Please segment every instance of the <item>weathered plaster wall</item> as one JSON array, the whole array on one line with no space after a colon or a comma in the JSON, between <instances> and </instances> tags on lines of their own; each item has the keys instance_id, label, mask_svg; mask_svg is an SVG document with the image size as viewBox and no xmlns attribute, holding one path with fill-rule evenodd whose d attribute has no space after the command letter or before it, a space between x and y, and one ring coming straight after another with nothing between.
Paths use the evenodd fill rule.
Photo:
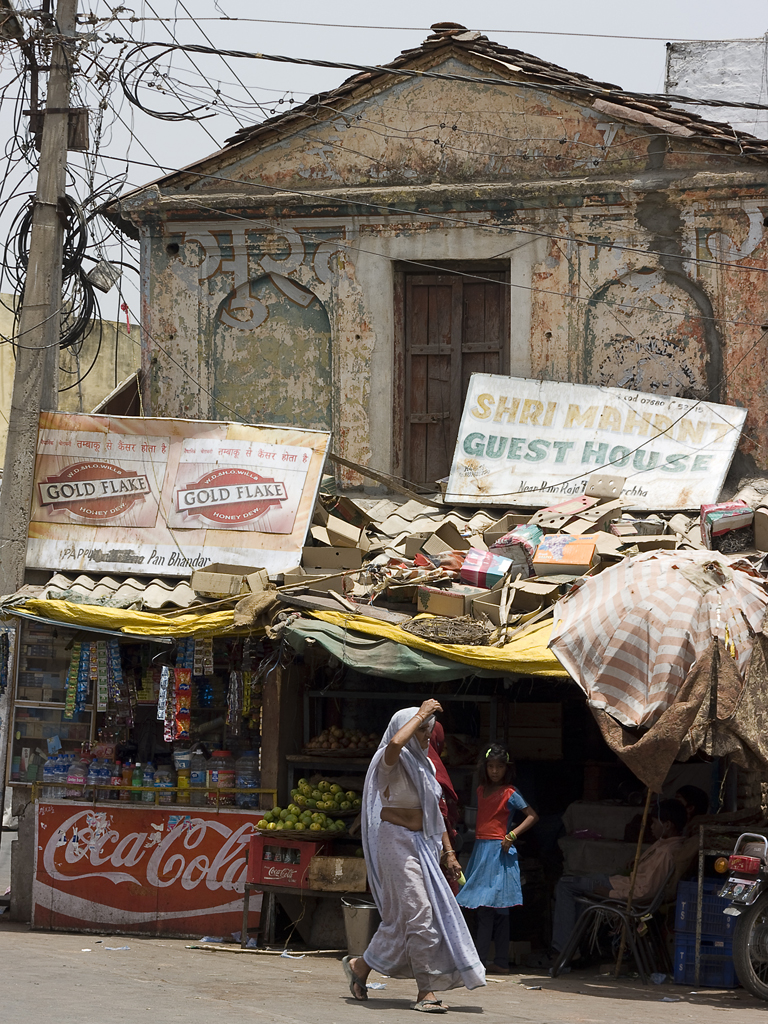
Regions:
<instances>
[{"instance_id":1,"label":"weathered plaster wall","mask_svg":"<svg viewBox=\"0 0 768 1024\"><path fill-rule=\"evenodd\" d=\"M60 388L65 389L59 392L59 410L70 412L91 411L122 380L139 368L141 356L140 335L136 328L128 335L125 325L103 320L101 324L100 350L98 326L85 341L79 353L62 352L60 360ZM1 344L0 349L0 467L4 458L15 371L15 360L11 344ZM13 318L6 305L0 305L0 335L10 338L13 328ZM93 363L93 368L78 386L71 387L88 369ZM9 306L13 304L13 296L3 294L3 301Z\"/></svg>"},{"instance_id":2,"label":"weathered plaster wall","mask_svg":"<svg viewBox=\"0 0 768 1024\"><path fill-rule=\"evenodd\" d=\"M647 162L649 138L661 137L665 130L642 124L635 128L618 121L611 104L599 99L578 104L561 95L530 88L515 88L500 74L498 86L415 78L381 86L359 102L341 107L319 104L316 115L285 137L278 128L265 135L258 148L246 149L238 159L226 156L226 179L243 183L311 190L336 185L413 185L426 182L521 181L624 173ZM716 170L720 165L719 156L697 145L695 134L684 126L666 125L686 151L695 150ZM440 73L489 75L487 65L477 68L453 58L433 66ZM212 178L200 191L219 191L221 182ZM670 152L666 166L675 166L679 157Z\"/></svg>"},{"instance_id":3,"label":"weathered plaster wall","mask_svg":"<svg viewBox=\"0 0 768 1024\"><path fill-rule=\"evenodd\" d=\"M359 463L397 473L394 290L397 261L508 260L510 275L510 370L517 375L609 384L744 404L750 409L742 453L768 471L768 344L758 344L767 309L766 234L768 169L698 145L689 128L624 124L608 101L581 104L531 89L412 80L382 89L342 111L322 111L291 137L259 140L220 158L219 178L203 178L185 191L145 197L123 209L141 226L143 246L146 401L153 414L289 423L333 428L335 452ZM360 485L362 478L346 473L343 482ZM261 185L288 190L272 196Z\"/></svg>"},{"instance_id":4,"label":"weathered plaster wall","mask_svg":"<svg viewBox=\"0 0 768 1024\"><path fill-rule=\"evenodd\" d=\"M153 238L150 300L152 335L163 347L154 347L151 404L154 413L304 424L334 429L336 452L352 460L386 470L393 466L394 264L399 261L487 260L507 251L511 274L510 368L514 374L606 384L748 405L748 440L741 447L768 468L768 452L762 447L768 415L764 348L746 354L758 339L768 296L764 272L766 249L762 195L723 197L667 191L590 200L553 212L549 207L462 215L463 226L446 226L436 219L347 217L333 224L301 218L271 223L269 231L252 231L224 218L207 224L172 222ZM563 241L568 236L594 240L590 246Z\"/></svg>"},{"instance_id":5,"label":"weathered plaster wall","mask_svg":"<svg viewBox=\"0 0 768 1024\"><path fill-rule=\"evenodd\" d=\"M665 91L691 97L713 98L738 102L764 102L768 91L768 32L760 39L705 40L669 43L667 47L667 58ZM768 138L768 111L736 107L715 108L692 104L688 109L710 120L721 121L761 139Z\"/></svg>"}]
</instances>

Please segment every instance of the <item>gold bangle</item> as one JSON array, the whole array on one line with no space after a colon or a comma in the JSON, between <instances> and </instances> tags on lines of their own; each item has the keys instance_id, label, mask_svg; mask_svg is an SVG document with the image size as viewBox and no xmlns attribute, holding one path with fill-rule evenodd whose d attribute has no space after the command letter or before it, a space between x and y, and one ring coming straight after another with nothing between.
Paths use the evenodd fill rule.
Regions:
<instances>
[{"instance_id":1,"label":"gold bangle","mask_svg":"<svg viewBox=\"0 0 768 1024\"><path fill-rule=\"evenodd\" d=\"M514 843L516 841L517 837L515 832L514 831L510 831L506 836L505 838L509 841Z\"/></svg>"}]
</instances>

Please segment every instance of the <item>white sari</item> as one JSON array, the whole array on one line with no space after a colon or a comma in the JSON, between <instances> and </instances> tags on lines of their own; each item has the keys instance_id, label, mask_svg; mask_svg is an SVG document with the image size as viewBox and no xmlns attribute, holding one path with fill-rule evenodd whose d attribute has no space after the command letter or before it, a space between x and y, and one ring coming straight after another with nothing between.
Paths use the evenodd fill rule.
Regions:
<instances>
[{"instance_id":1,"label":"white sari","mask_svg":"<svg viewBox=\"0 0 768 1024\"><path fill-rule=\"evenodd\" d=\"M485 970L479 959L460 909L441 870L439 860L444 823L439 807L440 788L426 753L414 735L400 754L401 765L418 790L423 816L423 830L418 832L381 820L379 766L387 746L399 729L417 713L418 708L409 708L396 713L391 720L366 775L362 809L362 838L372 895L383 920L364 955L365 962L378 973L397 978L415 978L420 991L442 991L461 986L471 989L485 985Z\"/></svg>"}]
</instances>

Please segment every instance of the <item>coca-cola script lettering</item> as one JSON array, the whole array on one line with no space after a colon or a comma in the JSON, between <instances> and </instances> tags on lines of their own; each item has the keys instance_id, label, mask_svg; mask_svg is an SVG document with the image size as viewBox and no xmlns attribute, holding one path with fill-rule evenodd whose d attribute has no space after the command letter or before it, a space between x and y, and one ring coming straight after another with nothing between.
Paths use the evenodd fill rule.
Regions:
<instances>
[{"instance_id":1,"label":"coca-cola script lettering","mask_svg":"<svg viewBox=\"0 0 768 1024\"><path fill-rule=\"evenodd\" d=\"M254 815L234 812L207 813L196 808L187 813L170 809L90 808L52 803L38 805L35 880L33 894L35 927L73 927L73 922L85 922L89 926L118 923L121 930L155 933L196 934L205 931L230 932L240 927L248 845L253 834Z\"/></svg>"}]
</instances>

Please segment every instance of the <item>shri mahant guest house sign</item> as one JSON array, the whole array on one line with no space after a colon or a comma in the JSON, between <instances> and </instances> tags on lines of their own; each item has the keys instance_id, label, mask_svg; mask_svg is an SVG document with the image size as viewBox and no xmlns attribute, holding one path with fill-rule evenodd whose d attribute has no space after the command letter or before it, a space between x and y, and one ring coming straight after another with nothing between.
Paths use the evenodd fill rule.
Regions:
<instances>
[{"instance_id":1,"label":"shri mahant guest house sign","mask_svg":"<svg viewBox=\"0 0 768 1024\"><path fill-rule=\"evenodd\" d=\"M213 562L263 567L273 574L297 565L314 508L331 436L327 432L229 423L42 412L38 435L34 491L27 551L28 567L184 576Z\"/></svg>"},{"instance_id":2,"label":"shri mahant guest house sign","mask_svg":"<svg viewBox=\"0 0 768 1024\"><path fill-rule=\"evenodd\" d=\"M538 506L548 506L562 496L583 494L590 474L601 472L624 476L626 481L622 494L628 507L639 509L692 509L717 500L740 437L747 410L695 400L611 388L474 373L470 380L446 494L446 502Z\"/></svg>"}]
</instances>

